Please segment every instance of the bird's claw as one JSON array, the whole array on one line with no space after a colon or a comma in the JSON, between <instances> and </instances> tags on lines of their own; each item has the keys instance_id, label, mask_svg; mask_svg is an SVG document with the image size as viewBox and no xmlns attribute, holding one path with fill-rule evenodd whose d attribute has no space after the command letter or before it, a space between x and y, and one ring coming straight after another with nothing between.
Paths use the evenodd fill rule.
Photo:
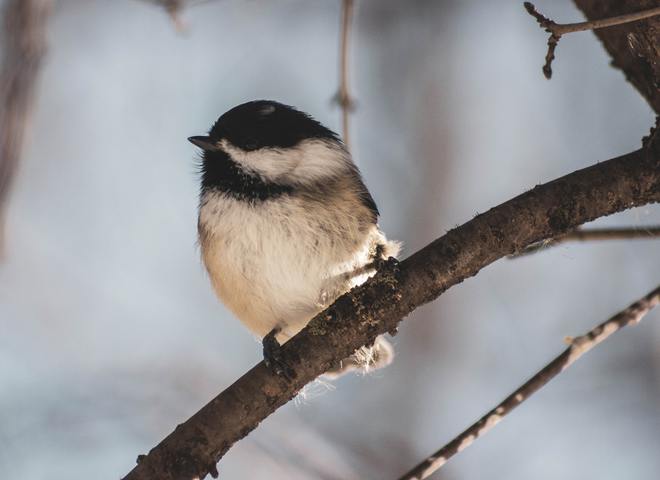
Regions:
<instances>
[{"instance_id":1,"label":"bird's claw","mask_svg":"<svg viewBox=\"0 0 660 480\"><path fill-rule=\"evenodd\" d=\"M278 327L276 327L264 337L262 341L264 362L276 375L283 377L289 380L295 379L295 371L286 362L283 357L281 346L275 336L282 330Z\"/></svg>"}]
</instances>

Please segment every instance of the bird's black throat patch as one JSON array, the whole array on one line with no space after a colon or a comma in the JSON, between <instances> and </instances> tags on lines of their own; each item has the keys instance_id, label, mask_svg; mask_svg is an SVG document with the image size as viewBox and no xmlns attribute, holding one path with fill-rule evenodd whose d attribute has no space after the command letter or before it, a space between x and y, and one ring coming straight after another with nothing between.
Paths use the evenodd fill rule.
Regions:
<instances>
[{"instance_id":1,"label":"bird's black throat patch","mask_svg":"<svg viewBox=\"0 0 660 480\"><path fill-rule=\"evenodd\" d=\"M242 168L225 152L221 150L205 151L202 162L201 175L201 184L202 194L208 191L218 191L240 200L251 202L258 202L293 193L293 187L266 181L257 175L246 171Z\"/></svg>"}]
</instances>

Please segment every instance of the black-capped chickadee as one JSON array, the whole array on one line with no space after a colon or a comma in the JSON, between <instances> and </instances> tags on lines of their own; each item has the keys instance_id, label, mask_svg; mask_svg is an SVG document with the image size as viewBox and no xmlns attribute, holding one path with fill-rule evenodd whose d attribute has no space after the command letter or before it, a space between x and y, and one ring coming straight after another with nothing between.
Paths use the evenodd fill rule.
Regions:
<instances>
[{"instance_id":1,"label":"black-capped chickadee","mask_svg":"<svg viewBox=\"0 0 660 480\"><path fill-rule=\"evenodd\" d=\"M377 225L378 209L348 151L336 134L308 115L289 106L272 101L260 100L242 104L228 111L217 120L207 136L189 137L190 141L203 150L198 228L202 257L217 296L250 330L263 339L265 361L279 373L287 373L278 358L278 347L302 329L312 317L332 303L339 296L373 275L380 260L398 254L399 244L387 240ZM393 351L388 341L380 336L373 346L361 348L329 374L335 376L353 369L369 370L383 367L391 362Z\"/></svg>"}]
</instances>

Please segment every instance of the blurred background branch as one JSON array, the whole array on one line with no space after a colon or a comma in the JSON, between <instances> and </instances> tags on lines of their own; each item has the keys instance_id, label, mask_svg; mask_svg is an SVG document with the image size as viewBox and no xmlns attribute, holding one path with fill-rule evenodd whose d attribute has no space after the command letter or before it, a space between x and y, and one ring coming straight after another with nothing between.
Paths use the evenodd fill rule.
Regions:
<instances>
[{"instance_id":1,"label":"blurred background branch","mask_svg":"<svg viewBox=\"0 0 660 480\"><path fill-rule=\"evenodd\" d=\"M487 432L518 406L529 398L555 377L564 371L583 355L615 333L626 326L637 324L651 310L660 303L660 285L652 291L622 311L583 335L575 338L567 337L566 341L570 346L563 352L486 414L444 446L400 478L400 480L423 480L428 478L435 472L447 463L450 458L468 447Z\"/></svg>"},{"instance_id":2,"label":"blurred background branch","mask_svg":"<svg viewBox=\"0 0 660 480\"><path fill-rule=\"evenodd\" d=\"M38 76L46 49L46 27L51 7L51 0L7 0L3 10L3 20L2 45L3 55L0 67L0 255L4 250L5 226L9 197L13 179L16 174L25 137L29 130L30 113L33 105Z\"/></svg>"},{"instance_id":3,"label":"blurred background branch","mask_svg":"<svg viewBox=\"0 0 660 480\"><path fill-rule=\"evenodd\" d=\"M338 90L335 96L335 100L341 109L342 123L342 132L343 140L346 146L350 151L350 130L349 119L351 111L354 109L355 104L350 91L349 78L349 61L351 32L353 20L354 6L354 0L342 0L341 17L340 45L339 50L339 85Z\"/></svg>"}]
</instances>

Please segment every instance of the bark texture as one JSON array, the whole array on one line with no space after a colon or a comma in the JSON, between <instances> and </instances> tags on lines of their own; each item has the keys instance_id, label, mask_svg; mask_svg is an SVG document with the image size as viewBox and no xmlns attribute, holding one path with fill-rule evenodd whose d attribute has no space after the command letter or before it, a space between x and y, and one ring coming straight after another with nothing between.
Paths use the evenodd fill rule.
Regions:
<instances>
[{"instance_id":1,"label":"bark texture","mask_svg":"<svg viewBox=\"0 0 660 480\"><path fill-rule=\"evenodd\" d=\"M275 375L261 362L215 398L186 422L178 427L146 456L140 457L137 465L124 480L188 480L217 474L216 463L234 443L248 434L265 418L296 395L302 387L359 347L372 342L378 334L395 331L400 320L416 308L436 298L447 289L476 274L479 270L500 258L513 254L535 242L564 233L585 222L635 206L660 201L660 150L654 134L646 143L646 148L585 168L533 189L476 217L465 224L452 230L397 265L392 263L367 282L341 297L329 308L315 317L306 328L283 346L283 352L296 377L290 382Z\"/></svg>"},{"instance_id":2,"label":"bark texture","mask_svg":"<svg viewBox=\"0 0 660 480\"><path fill-rule=\"evenodd\" d=\"M601 29L594 32L612 58L612 65L622 71L630 83L642 94L656 114L660 114L660 17L656 16L642 21ZM659 5L658 1L654 0L574 0L575 4L583 11L588 20L593 20L645 10Z\"/></svg>"}]
</instances>

